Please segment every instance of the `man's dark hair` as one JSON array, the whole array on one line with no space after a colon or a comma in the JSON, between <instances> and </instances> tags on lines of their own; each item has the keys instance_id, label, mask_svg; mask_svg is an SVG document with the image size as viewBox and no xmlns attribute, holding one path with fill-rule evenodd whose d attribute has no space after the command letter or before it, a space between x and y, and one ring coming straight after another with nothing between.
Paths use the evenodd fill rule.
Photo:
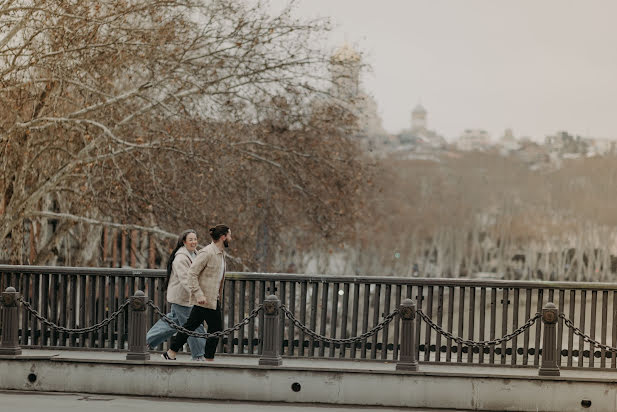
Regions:
<instances>
[{"instance_id":1,"label":"man's dark hair","mask_svg":"<svg viewBox=\"0 0 617 412\"><path fill-rule=\"evenodd\" d=\"M210 235L215 242L218 241L219 238L224 235L227 235L229 231L230 230L228 226L221 224L219 224L214 227L209 229L209 231Z\"/></svg>"},{"instance_id":2,"label":"man's dark hair","mask_svg":"<svg viewBox=\"0 0 617 412\"><path fill-rule=\"evenodd\" d=\"M167 262L166 269L166 273L167 275L165 280L163 283L163 290L166 290L168 285L172 269L173 262L175 259L176 252L183 246L184 246L184 242L189 234L193 233L197 235L196 231L192 229L188 229L181 233L178 239L177 244L175 248L172 252Z\"/></svg>"}]
</instances>

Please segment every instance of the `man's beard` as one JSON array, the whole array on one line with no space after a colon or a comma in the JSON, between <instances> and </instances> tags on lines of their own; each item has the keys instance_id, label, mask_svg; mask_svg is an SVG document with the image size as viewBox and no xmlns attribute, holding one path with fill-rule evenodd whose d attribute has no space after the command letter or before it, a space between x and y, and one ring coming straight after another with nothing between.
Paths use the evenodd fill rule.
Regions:
<instances>
[{"instance_id":1,"label":"man's beard","mask_svg":"<svg viewBox=\"0 0 617 412\"><path fill-rule=\"evenodd\" d=\"M224 240L223 244L225 248L228 248L229 246L229 244L227 240Z\"/></svg>"}]
</instances>

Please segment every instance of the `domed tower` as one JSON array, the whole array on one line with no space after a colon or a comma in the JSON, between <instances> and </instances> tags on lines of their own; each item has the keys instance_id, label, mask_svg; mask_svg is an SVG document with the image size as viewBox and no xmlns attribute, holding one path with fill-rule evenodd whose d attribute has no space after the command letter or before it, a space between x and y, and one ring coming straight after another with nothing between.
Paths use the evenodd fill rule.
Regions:
<instances>
[{"instance_id":1,"label":"domed tower","mask_svg":"<svg viewBox=\"0 0 617 412\"><path fill-rule=\"evenodd\" d=\"M427 126L427 112L424 107L419 103L412 112L411 119L411 129L415 132L419 131L426 130Z\"/></svg>"},{"instance_id":2,"label":"domed tower","mask_svg":"<svg viewBox=\"0 0 617 412\"><path fill-rule=\"evenodd\" d=\"M346 43L333 54L330 59L330 69L332 77L333 91L333 95L338 98L346 99L356 97L359 92L359 83L361 60L361 55Z\"/></svg>"}]
</instances>

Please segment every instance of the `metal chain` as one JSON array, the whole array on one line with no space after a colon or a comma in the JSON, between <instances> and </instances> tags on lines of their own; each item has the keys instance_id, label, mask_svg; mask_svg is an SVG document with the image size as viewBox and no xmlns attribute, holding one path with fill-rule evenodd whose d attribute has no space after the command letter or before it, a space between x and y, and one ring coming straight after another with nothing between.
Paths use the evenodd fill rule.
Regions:
<instances>
[{"instance_id":1,"label":"metal chain","mask_svg":"<svg viewBox=\"0 0 617 412\"><path fill-rule=\"evenodd\" d=\"M392 321L398 313L398 309L391 313L385 316L383 321L378 324L373 328L365 333L356 337L341 339L331 338L323 336L313 331L300 322L284 305L279 306L286 316L292 323L306 334L320 341L343 344L360 342L376 334Z\"/></svg>"},{"instance_id":2,"label":"metal chain","mask_svg":"<svg viewBox=\"0 0 617 412\"><path fill-rule=\"evenodd\" d=\"M40 321L44 324L61 332L72 334L75 333L86 333L93 332L106 326L120 315L129 304L129 299L125 302L114 312L109 317L98 323L89 327L72 329L57 325L43 316L30 305L27 301L20 297L19 300L28 311Z\"/></svg>"},{"instance_id":3,"label":"metal chain","mask_svg":"<svg viewBox=\"0 0 617 412\"><path fill-rule=\"evenodd\" d=\"M531 327L541 316L541 314L537 313L520 327L509 334L503 336L503 337L487 341L476 341L466 340L460 337L455 336L451 333L446 331L440 326L436 324L425 314L419 309L417 309L418 315L432 328L437 332L447 338L451 339L460 344L475 347L480 347L496 345L512 339Z\"/></svg>"},{"instance_id":4,"label":"metal chain","mask_svg":"<svg viewBox=\"0 0 617 412\"><path fill-rule=\"evenodd\" d=\"M199 333L184 328L177 324L158 308L152 301L148 301L148 305L169 325L173 328L191 337L204 338L225 336L237 331L249 323L251 319L255 318L264 306L261 304L251 311L249 315L237 324L224 330L212 333Z\"/></svg>"},{"instance_id":5,"label":"metal chain","mask_svg":"<svg viewBox=\"0 0 617 412\"><path fill-rule=\"evenodd\" d=\"M587 335L582 332L579 328L575 327L572 321L567 318L564 314L559 314L559 318L563 319L565 325L571 329L573 333L583 338L584 341L594 345L600 348L613 353L617 353L617 348L606 345L593 339Z\"/></svg>"}]
</instances>

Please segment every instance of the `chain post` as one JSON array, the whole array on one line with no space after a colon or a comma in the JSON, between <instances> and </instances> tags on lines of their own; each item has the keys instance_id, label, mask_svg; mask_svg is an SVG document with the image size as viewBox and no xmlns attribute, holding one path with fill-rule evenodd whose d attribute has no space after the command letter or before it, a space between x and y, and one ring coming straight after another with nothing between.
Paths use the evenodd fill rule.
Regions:
<instances>
[{"instance_id":1,"label":"chain post","mask_svg":"<svg viewBox=\"0 0 617 412\"><path fill-rule=\"evenodd\" d=\"M146 318L146 308L148 300L143 291L139 290L134 293L136 295L130 297L129 312L129 324L128 335L129 351L126 356L126 360L149 360L150 358L146 342L147 327Z\"/></svg>"},{"instance_id":2,"label":"chain post","mask_svg":"<svg viewBox=\"0 0 617 412\"><path fill-rule=\"evenodd\" d=\"M415 326L416 304L412 299L404 299L399 306L399 315L401 320L400 351L400 358L396 365L396 370L414 371L418 371L418 364L416 356Z\"/></svg>"},{"instance_id":3,"label":"chain post","mask_svg":"<svg viewBox=\"0 0 617 412\"><path fill-rule=\"evenodd\" d=\"M282 359L280 355L280 349L281 345L279 332L280 322L279 318L281 309L280 301L276 295L270 295L265 299L263 304L264 316L264 322L263 345L262 355L259 361L259 365L276 366L280 366L282 363Z\"/></svg>"},{"instance_id":4,"label":"chain post","mask_svg":"<svg viewBox=\"0 0 617 412\"><path fill-rule=\"evenodd\" d=\"M0 342L0 355L21 355L22 351L19 345L18 339L19 329L19 294L14 287L9 287L1 294L2 312L1 320L2 330L2 334Z\"/></svg>"},{"instance_id":5,"label":"chain post","mask_svg":"<svg viewBox=\"0 0 617 412\"><path fill-rule=\"evenodd\" d=\"M559 318L559 311L556 305L552 302L548 302L542 309L542 321L544 324L544 330L542 352L542 359L541 366L539 369L539 376L560 376L559 366L557 361L556 334L556 324Z\"/></svg>"}]
</instances>

